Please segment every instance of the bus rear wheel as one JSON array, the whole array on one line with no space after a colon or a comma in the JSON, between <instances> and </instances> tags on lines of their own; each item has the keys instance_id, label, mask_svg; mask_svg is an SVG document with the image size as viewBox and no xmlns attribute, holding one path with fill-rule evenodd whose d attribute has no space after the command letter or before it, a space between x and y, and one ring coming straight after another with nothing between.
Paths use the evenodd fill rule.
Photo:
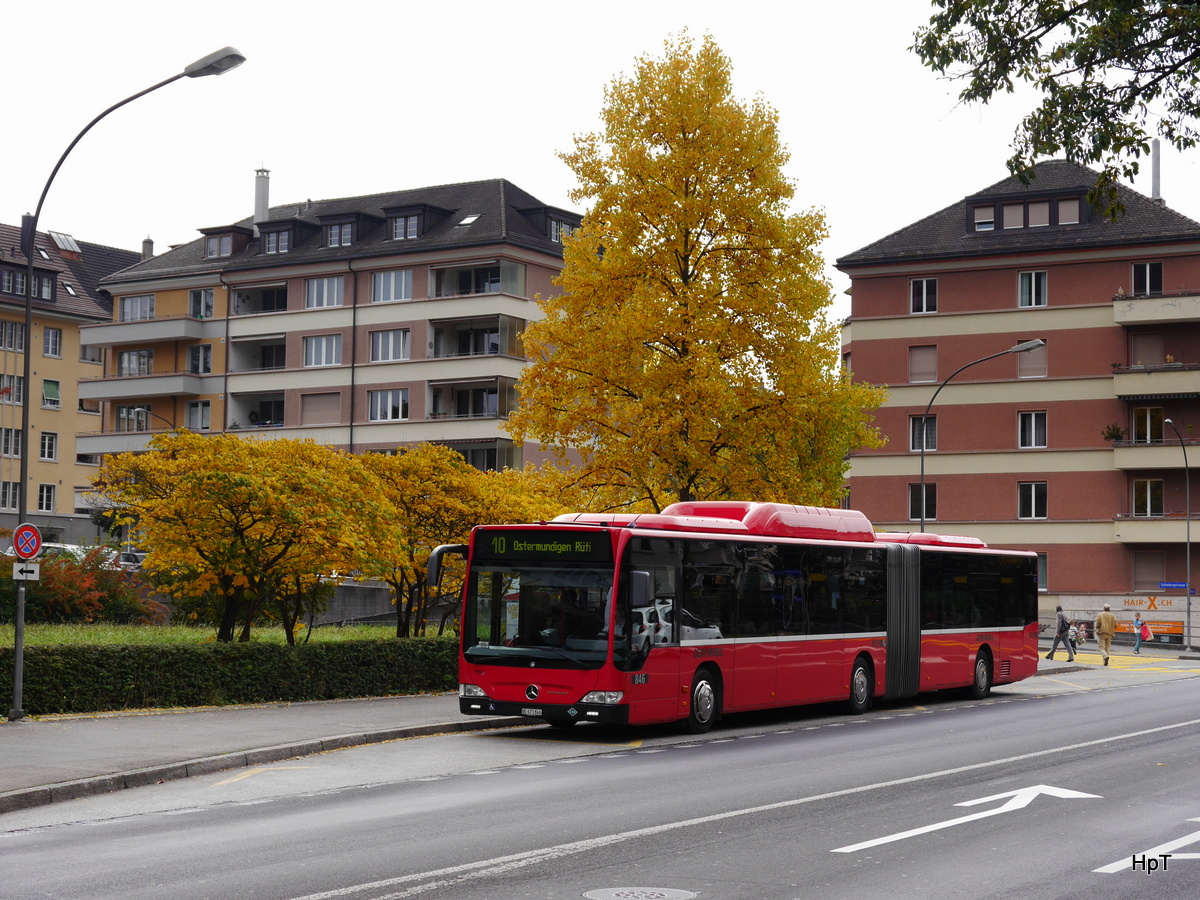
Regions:
<instances>
[{"instance_id":1,"label":"bus rear wheel","mask_svg":"<svg viewBox=\"0 0 1200 900\"><path fill-rule=\"evenodd\" d=\"M847 706L850 712L854 714L863 714L871 709L873 696L873 676L871 664L864 657L860 657L855 660L850 677L850 693Z\"/></svg>"},{"instance_id":2,"label":"bus rear wheel","mask_svg":"<svg viewBox=\"0 0 1200 900\"><path fill-rule=\"evenodd\" d=\"M980 700L985 699L990 693L992 685L992 661L989 653L985 650L981 650L976 659L974 664L972 684L967 688L967 692L971 699Z\"/></svg>"},{"instance_id":3,"label":"bus rear wheel","mask_svg":"<svg viewBox=\"0 0 1200 900\"><path fill-rule=\"evenodd\" d=\"M687 730L694 734L703 734L710 730L719 716L720 710L720 690L715 678L708 669L700 669L695 674L691 690L689 714L686 723Z\"/></svg>"}]
</instances>

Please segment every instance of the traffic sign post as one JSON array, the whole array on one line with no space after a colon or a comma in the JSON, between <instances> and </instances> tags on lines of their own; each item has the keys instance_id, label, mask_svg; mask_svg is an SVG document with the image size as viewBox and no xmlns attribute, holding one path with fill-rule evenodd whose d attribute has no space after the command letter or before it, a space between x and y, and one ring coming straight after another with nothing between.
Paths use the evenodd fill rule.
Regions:
<instances>
[{"instance_id":1,"label":"traffic sign post","mask_svg":"<svg viewBox=\"0 0 1200 900\"><path fill-rule=\"evenodd\" d=\"M13 551L24 563L15 564L13 576L17 586L14 634L13 702L8 714L9 722L17 721L24 717L22 706L23 682L24 627L26 583L30 580L37 580L39 573L37 564L26 562L37 557L43 548L40 530L32 523L22 523L13 531ZM33 579L27 571L31 567L33 571ZM22 465L24 469L26 458L22 455ZM18 568L24 573L19 575Z\"/></svg>"},{"instance_id":2,"label":"traffic sign post","mask_svg":"<svg viewBox=\"0 0 1200 900\"><path fill-rule=\"evenodd\" d=\"M42 540L39 528L29 523L23 523L16 528L13 533L13 549L16 556L24 561L36 558L40 554L42 547Z\"/></svg>"},{"instance_id":3,"label":"traffic sign post","mask_svg":"<svg viewBox=\"0 0 1200 900\"><path fill-rule=\"evenodd\" d=\"M14 581L36 581L40 580L40 564L32 562L19 562L13 564L13 577Z\"/></svg>"}]
</instances>

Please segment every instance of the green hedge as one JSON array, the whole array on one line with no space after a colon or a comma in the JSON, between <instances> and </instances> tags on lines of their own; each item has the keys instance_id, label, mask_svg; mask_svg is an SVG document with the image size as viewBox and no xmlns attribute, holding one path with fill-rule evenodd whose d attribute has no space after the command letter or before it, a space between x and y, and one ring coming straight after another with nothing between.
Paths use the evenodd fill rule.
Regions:
<instances>
[{"instance_id":1,"label":"green hedge","mask_svg":"<svg viewBox=\"0 0 1200 900\"><path fill-rule=\"evenodd\" d=\"M282 701L297 702L450 690L456 687L457 644L453 640L416 638L287 646L261 643L212 644L193 646L29 646L25 647L22 707L30 715L255 703ZM0 696L6 704L12 699L13 647L0 648Z\"/></svg>"}]
</instances>

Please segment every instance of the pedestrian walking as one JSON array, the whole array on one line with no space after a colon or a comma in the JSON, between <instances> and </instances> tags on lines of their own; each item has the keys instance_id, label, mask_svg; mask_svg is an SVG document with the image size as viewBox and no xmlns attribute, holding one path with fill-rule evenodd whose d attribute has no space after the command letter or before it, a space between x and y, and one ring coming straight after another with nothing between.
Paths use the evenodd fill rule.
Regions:
<instances>
[{"instance_id":1,"label":"pedestrian walking","mask_svg":"<svg viewBox=\"0 0 1200 900\"><path fill-rule=\"evenodd\" d=\"M1117 626L1117 621L1115 616L1111 611L1109 604L1104 604L1103 610L1095 619L1095 628L1098 646L1102 654L1104 667L1109 665L1111 642L1115 634Z\"/></svg>"},{"instance_id":2,"label":"pedestrian walking","mask_svg":"<svg viewBox=\"0 0 1200 900\"><path fill-rule=\"evenodd\" d=\"M1133 624L1134 638L1134 654L1140 654L1140 646L1142 642L1144 623L1139 613L1135 613L1135 619Z\"/></svg>"},{"instance_id":3,"label":"pedestrian walking","mask_svg":"<svg viewBox=\"0 0 1200 900\"><path fill-rule=\"evenodd\" d=\"M1050 652L1045 659L1053 660L1060 641L1064 646L1069 656L1068 662L1074 660L1074 650L1069 639L1070 620L1063 611L1060 604L1056 609L1055 635Z\"/></svg>"}]
</instances>

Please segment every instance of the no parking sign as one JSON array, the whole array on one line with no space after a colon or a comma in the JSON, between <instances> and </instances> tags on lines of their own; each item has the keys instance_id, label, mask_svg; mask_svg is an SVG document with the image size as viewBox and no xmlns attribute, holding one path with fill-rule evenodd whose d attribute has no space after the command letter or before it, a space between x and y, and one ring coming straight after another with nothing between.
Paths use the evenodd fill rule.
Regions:
<instances>
[{"instance_id":1,"label":"no parking sign","mask_svg":"<svg viewBox=\"0 0 1200 900\"><path fill-rule=\"evenodd\" d=\"M16 556L23 560L30 560L36 558L42 549L42 540L39 529L34 524L24 523L16 528L13 533L13 549Z\"/></svg>"}]
</instances>

